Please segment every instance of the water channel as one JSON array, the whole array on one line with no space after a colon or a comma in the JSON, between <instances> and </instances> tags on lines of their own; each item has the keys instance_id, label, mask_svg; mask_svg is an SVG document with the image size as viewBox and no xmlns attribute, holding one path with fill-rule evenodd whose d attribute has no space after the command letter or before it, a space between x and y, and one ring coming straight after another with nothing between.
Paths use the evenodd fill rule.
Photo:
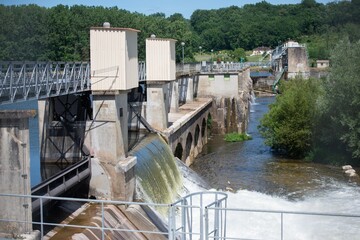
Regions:
<instances>
[{"instance_id":1,"label":"water channel","mask_svg":"<svg viewBox=\"0 0 360 240\"><path fill-rule=\"evenodd\" d=\"M273 97L257 98L256 103L252 105L248 130L253 139L246 142L228 143L223 140L223 136L213 136L205 148L201 156L197 158L191 168L201 176L214 189L230 190L229 195L229 207L238 208L311 212L328 212L337 213L360 214L360 188L356 182L352 182L344 176L340 167L322 165L299 160L287 159L272 153L270 148L264 144L264 140L257 130L259 120L268 109L268 105L274 101ZM357 239L353 234L359 234L360 219L310 217L301 219L291 216L287 218L289 223L285 228L284 234L291 239ZM238 213L233 216L233 222L227 227L233 231L235 236L239 237L240 232L245 233L241 237L252 239L279 239L279 219L268 218L267 214L249 215L242 216Z\"/></svg>"}]
</instances>

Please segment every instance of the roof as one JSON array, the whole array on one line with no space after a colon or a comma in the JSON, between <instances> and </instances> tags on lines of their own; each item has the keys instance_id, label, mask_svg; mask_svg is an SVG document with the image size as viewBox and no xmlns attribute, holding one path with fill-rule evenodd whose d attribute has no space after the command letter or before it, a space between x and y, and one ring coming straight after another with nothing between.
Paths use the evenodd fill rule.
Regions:
<instances>
[{"instance_id":1,"label":"roof","mask_svg":"<svg viewBox=\"0 0 360 240\"><path fill-rule=\"evenodd\" d=\"M258 47L252 50L255 51L267 51L272 49L270 47L266 47L262 46L263 47Z\"/></svg>"},{"instance_id":2,"label":"roof","mask_svg":"<svg viewBox=\"0 0 360 240\"><path fill-rule=\"evenodd\" d=\"M104 27L92 27L89 29L94 30L109 30L122 31L126 31L141 32L141 31L136 29L130 28L125 28L109 27L110 28Z\"/></svg>"}]
</instances>

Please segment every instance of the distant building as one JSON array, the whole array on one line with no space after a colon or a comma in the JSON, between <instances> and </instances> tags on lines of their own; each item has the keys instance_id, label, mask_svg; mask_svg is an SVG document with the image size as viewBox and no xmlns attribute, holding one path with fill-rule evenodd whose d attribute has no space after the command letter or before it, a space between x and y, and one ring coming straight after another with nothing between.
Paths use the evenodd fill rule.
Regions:
<instances>
[{"instance_id":1,"label":"distant building","mask_svg":"<svg viewBox=\"0 0 360 240\"><path fill-rule=\"evenodd\" d=\"M286 47L302 47L304 46L295 41L291 40L290 40L286 42L285 42L283 46Z\"/></svg>"},{"instance_id":2,"label":"distant building","mask_svg":"<svg viewBox=\"0 0 360 240\"><path fill-rule=\"evenodd\" d=\"M329 67L329 60L317 60L316 63L316 67L319 68L325 68Z\"/></svg>"},{"instance_id":3,"label":"distant building","mask_svg":"<svg viewBox=\"0 0 360 240\"><path fill-rule=\"evenodd\" d=\"M271 54L270 53L272 52L271 48L267 47L258 47L254 49L253 50L253 51L251 55L261 55L265 53Z\"/></svg>"}]
</instances>

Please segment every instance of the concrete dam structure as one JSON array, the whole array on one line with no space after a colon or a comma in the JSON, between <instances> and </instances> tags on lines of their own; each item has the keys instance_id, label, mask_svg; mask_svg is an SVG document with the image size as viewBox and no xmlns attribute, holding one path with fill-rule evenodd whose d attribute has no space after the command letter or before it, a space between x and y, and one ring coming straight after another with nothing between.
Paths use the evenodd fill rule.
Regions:
<instances>
[{"instance_id":1,"label":"concrete dam structure","mask_svg":"<svg viewBox=\"0 0 360 240\"><path fill-rule=\"evenodd\" d=\"M177 71L175 60L176 39L147 38L146 42L146 80L139 83L139 68L137 44L137 29L111 28L106 26L91 28L90 33L91 59L91 70L90 74L91 92L87 89L73 94L38 99L38 110L41 150L41 162L45 164L75 164L85 160L89 162L88 167L82 176L78 170L57 180L62 186L49 191L49 185L37 193L49 196L60 196L70 189L67 183L88 181L89 189L88 195L97 199L133 202L143 194L149 195L144 199L159 203L171 203L176 199L177 189L181 189L181 180L176 166L172 161L175 156L189 167L206 143L211 129L212 133L244 132L247 125L252 88L249 67L233 71L213 73L199 69L194 71ZM2 209L2 217L8 217L11 212L20 221L31 222L31 207L26 208L28 212L24 218L24 206L30 206L30 202L17 207ZM157 190L147 192L149 182L139 182L140 177L143 181L161 181L157 179L150 179L151 175L165 176L165 195L172 191L175 195L166 197ZM30 224L8 228L6 223L0 222L0 228L4 236L19 235L30 232L32 228ZM154 132L135 145L130 152L131 129L135 124L138 131ZM12 189L1 187L1 193L26 195L31 193L27 184ZM14 128L2 120L1 130L2 146L12 146L3 144L9 140L9 128ZM134 100L134 91L146 95L146 101ZM1 158L1 172L8 170L7 158ZM24 173L18 175L14 182L30 181ZM19 172L27 172L27 164L19 167ZM138 218L147 220L150 213L142 214ZM111 210L110 216L121 215L117 210ZM48 169L43 175L50 176L55 173ZM30 164L29 156L24 154L24 162ZM5 112L1 112L2 119L9 115ZM10 197L1 197L1 201L8 201ZM162 224L156 223L156 228L163 229ZM26 151L18 149L13 156L19 156L19 151ZM27 119L26 114L15 119ZM37 206L42 209L41 202L37 201ZM23 197L23 202L30 199ZM86 236L95 235L89 232ZM151 161L156 164L147 164ZM24 148L29 148L25 143ZM140 188L142 192L136 192Z\"/></svg>"}]
</instances>

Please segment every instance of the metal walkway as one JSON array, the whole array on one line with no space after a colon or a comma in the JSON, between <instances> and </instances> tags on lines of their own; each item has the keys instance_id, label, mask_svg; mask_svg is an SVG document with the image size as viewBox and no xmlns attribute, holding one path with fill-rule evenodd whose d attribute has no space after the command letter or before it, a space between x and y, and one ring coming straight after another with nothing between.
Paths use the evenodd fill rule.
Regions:
<instances>
[{"instance_id":1,"label":"metal walkway","mask_svg":"<svg viewBox=\"0 0 360 240\"><path fill-rule=\"evenodd\" d=\"M73 187L90 176L91 172L91 168L90 164L91 160L90 157L86 157L86 158L79 162L74 164L36 186L31 189L32 195L43 196L50 196L55 197L60 196ZM32 207L33 211L39 210L40 206L43 204L47 204L51 199L43 199L42 203L40 203L40 200L34 198L32 202Z\"/></svg>"},{"instance_id":2,"label":"metal walkway","mask_svg":"<svg viewBox=\"0 0 360 240\"><path fill-rule=\"evenodd\" d=\"M0 61L0 104L12 103L22 101L39 99L79 93L91 90L90 77L90 62L21 62L7 61L9 62ZM233 72L240 71L246 67L253 66L270 66L269 62L239 63L207 63L176 64L176 76L179 77L200 73L223 72ZM146 82L146 67L145 62L139 62L139 82Z\"/></svg>"},{"instance_id":3,"label":"metal walkway","mask_svg":"<svg viewBox=\"0 0 360 240\"><path fill-rule=\"evenodd\" d=\"M5 103L12 103L21 100L39 99L76 93L90 90L90 64L82 62L0 62L0 104Z\"/></svg>"}]
</instances>

